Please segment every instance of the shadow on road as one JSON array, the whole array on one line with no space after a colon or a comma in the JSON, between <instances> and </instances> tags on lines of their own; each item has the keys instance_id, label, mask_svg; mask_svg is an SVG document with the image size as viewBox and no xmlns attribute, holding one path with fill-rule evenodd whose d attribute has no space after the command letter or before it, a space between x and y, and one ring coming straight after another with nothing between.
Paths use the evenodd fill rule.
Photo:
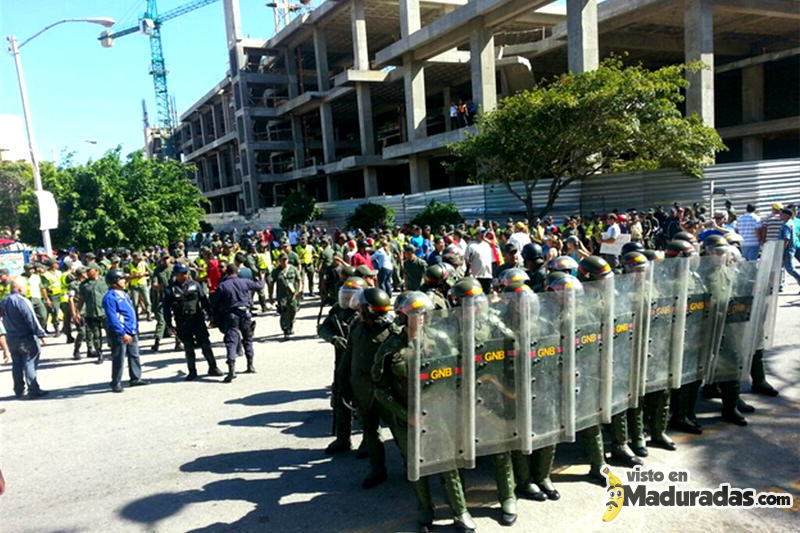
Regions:
<instances>
[{"instance_id":1,"label":"shadow on road","mask_svg":"<svg viewBox=\"0 0 800 533\"><path fill-rule=\"evenodd\" d=\"M301 411L286 411L261 413L238 419L221 421L219 425L225 425L243 427L269 427L275 429L279 429L281 433L293 435L299 438L318 438L331 436L330 410L303 410Z\"/></svg>"},{"instance_id":2,"label":"shadow on road","mask_svg":"<svg viewBox=\"0 0 800 533\"><path fill-rule=\"evenodd\" d=\"M352 475L353 468L364 470L352 457L327 458L318 450L282 449L228 453L198 458L180 467L181 472L207 472L229 476L245 474L249 477L231 477L206 484L200 489L154 494L127 504L118 511L122 517L142 525L148 530L156 530L158 522L176 514L188 505L207 502L243 501L252 503L255 508L233 523L214 522L192 532L240 531L323 531L327 532L352 531L367 528L374 529L380 518L376 518L375 509L385 516L386 502L392 502L394 517L414 517L412 500L400 472L392 471L390 481L370 491L363 491L359 486L361 477ZM353 499L357 497L361 512L353 512ZM253 478L252 474L263 474L261 478Z\"/></svg>"},{"instance_id":3,"label":"shadow on road","mask_svg":"<svg viewBox=\"0 0 800 533\"><path fill-rule=\"evenodd\" d=\"M328 390L324 388L301 391L278 390L259 393L241 398L226 401L225 404L236 404L252 406L262 406L277 405L301 400L316 399L322 399L328 397Z\"/></svg>"}]
</instances>

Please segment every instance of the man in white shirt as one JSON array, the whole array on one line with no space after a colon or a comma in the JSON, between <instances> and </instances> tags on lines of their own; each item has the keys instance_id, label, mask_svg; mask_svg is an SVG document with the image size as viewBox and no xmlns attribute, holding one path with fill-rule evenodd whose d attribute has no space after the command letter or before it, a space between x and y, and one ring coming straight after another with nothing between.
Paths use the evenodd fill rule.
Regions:
<instances>
[{"instance_id":1,"label":"man in white shirt","mask_svg":"<svg viewBox=\"0 0 800 533\"><path fill-rule=\"evenodd\" d=\"M492 262L493 256L491 246L485 240L485 235L486 229L483 227L478 227L475 240L467 247L465 258L467 266L467 275L474 277L481 283L484 293L488 294L491 288L492 272Z\"/></svg>"},{"instance_id":2,"label":"man in white shirt","mask_svg":"<svg viewBox=\"0 0 800 533\"><path fill-rule=\"evenodd\" d=\"M603 233L599 243L606 244L614 244L621 234L621 230L618 224L618 218L616 214L610 213L607 217L606 221L607 225L607 229ZM601 254L601 255L609 264L614 269L617 265L617 255Z\"/></svg>"},{"instance_id":3,"label":"man in white shirt","mask_svg":"<svg viewBox=\"0 0 800 533\"><path fill-rule=\"evenodd\" d=\"M760 244L759 236L762 226L762 222L760 216L755 212L757 208L752 204L747 204L746 209L746 213L738 217L735 224L735 229L742 237L741 251L744 259L754 261L758 259Z\"/></svg>"}]
</instances>

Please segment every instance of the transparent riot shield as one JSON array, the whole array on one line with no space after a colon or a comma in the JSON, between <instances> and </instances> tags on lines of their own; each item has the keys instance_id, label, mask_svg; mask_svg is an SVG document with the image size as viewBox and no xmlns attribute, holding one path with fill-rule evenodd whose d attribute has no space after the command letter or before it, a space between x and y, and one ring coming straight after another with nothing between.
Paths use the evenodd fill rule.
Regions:
<instances>
[{"instance_id":1,"label":"transparent riot shield","mask_svg":"<svg viewBox=\"0 0 800 533\"><path fill-rule=\"evenodd\" d=\"M517 367L520 359L517 354L519 329L514 327L521 317L517 295L513 293L496 297L491 303L485 294L468 298L474 305L474 348L472 361L465 361L465 366L474 365L475 387L475 456L489 455L520 449L522 437L519 431L517 416L517 389L519 380Z\"/></svg>"},{"instance_id":2,"label":"transparent riot shield","mask_svg":"<svg viewBox=\"0 0 800 533\"><path fill-rule=\"evenodd\" d=\"M748 261L739 261L728 264L724 269L729 284L720 344L713 352L714 359L710 362L707 383L717 383L725 381L739 381L750 369L743 366L749 359L757 328L754 311L758 266L756 262Z\"/></svg>"},{"instance_id":3,"label":"transparent riot shield","mask_svg":"<svg viewBox=\"0 0 800 533\"><path fill-rule=\"evenodd\" d=\"M611 359L612 355L614 278L608 278L604 280L583 283L584 292L576 308L575 317L576 418L576 432L601 423L610 423L611 389Z\"/></svg>"},{"instance_id":4,"label":"transparent riot shield","mask_svg":"<svg viewBox=\"0 0 800 533\"><path fill-rule=\"evenodd\" d=\"M613 415L638 405L639 389L641 336L643 311L642 304L645 288L646 272L634 272L615 276L614 281L612 355L612 375L611 414Z\"/></svg>"},{"instance_id":5,"label":"transparent riot shield","mask_svg":"<svg viewBox=\"0 0 800 533\"><path fill-rule=\"evenodd\" d=\"M408 451L408 480L415 481L422 477L459 468L474 468L474 448L470 425L474 429L474 383L467 380L463 373L463 353L475 353L464 350L465 340L464 331L471 331L471 323L464 324L464 308L450 310L437 310L426 313L417 339L413 344L415 352L409 360Z\"/></svg>"},{"instance_id":6,"label":"transparent riot shield","mask_svg":"<svg viewBox=\"0 0 800 533\"><path fill-rule=\"evenodd\" d=\"M673 344L677 335L680 340L682 349L682 334L676 332L680 327L685 306L686 274L688 270L688 261L683 258L671 258L653 262L649 276L649 319L646 324L647 343L644 347L647 355L643 360L643 373L645 377L644 392L647 393L669 389L672 376L672 362L674 355Z\"/></svg>"},{"instance_id":7,"label":"transparent riot shield","mask_svg":"<svg viewBox=\"0 0 800 533\"><path fill-rule=\"evenodd\" d=\"M687 383L702 380L705 376L705 368L707 364L711 348L714 324L714 315L712 311L712 295L722 263L722 257L714 255L689 257L689 269L687 273L686 284L687 288L683 332L683 345L680 369L675 388Z\"/></svg>"},{"instance_id":8,"label":"transparent riot shield","mask_svg":"<svg viewBox=\"0 0 800 533\"><path fill-rule=\"evenodd\" d=\"M783 257L783 250L784 246L782 240L767 241L762 249L763 268L769 272L768 285L766 292L764 305L763 340L757 348L768 349L773 347L777 311L778 297L781 276Z\"/></svg>"},{"instance_id":9,"label":"transparent riot shield","mask_svg":"<svg viewBox=\"0 0 800 533\"><path fill-rule=\"evenodd\" d=\"M575 440L575 389L576 385L575 368L575 307L576 293L572 290L537 294L537 306L531 309L530 328L530 355L531 361L530 398L532 419L531 448L536 449L562 442L571 442Z\"/></svg>"}]
</instances>

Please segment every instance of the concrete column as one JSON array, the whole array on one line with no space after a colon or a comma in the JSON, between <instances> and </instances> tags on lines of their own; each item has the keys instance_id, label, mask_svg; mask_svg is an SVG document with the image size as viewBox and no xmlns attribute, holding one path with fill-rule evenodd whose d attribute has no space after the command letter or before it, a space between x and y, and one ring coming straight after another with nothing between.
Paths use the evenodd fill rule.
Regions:
<instances>
[{"instance_id":1,"label":"concrete column","mask_svg":"<svg viewBox=\"0 0 800 533\"><path fill-rule=\"evenodd\" d=\"M399 14L401 33L401 37L405 38L410 34L418 30L421 26L420 5L419 0L399 0Z\"/></svg>"},{"instance_id":2,"label":"concrete column","mask_svg":"<svg viewBox=\"0 0 800 533\"><path fill-rule=\"evenodd\" d=\"M404 77L404 88L406 115L407 137L409 142L427 136L426 121L425 80L423 62L414 61L411 53L405 55L403 59Z\"/></svg>"},{"instance_id":3,"label":"concrete column","mask_svg":"<svg viewBox=\"0 0 800 533\"><path fill-rule=\"evenodd\" d=\"M198 111L199 120L200 128L201 142L200 146L204 146L206 143L206 134L205 130L204 117L202 111Z\"/></svg>"},{"instance_id":4,"label":"concrete column","mask_svg":"<svg viewBox=\"0 0 800 533\"><path fill-rule=\"evenodd\" d=\"M745 124L759 122L764 120L764 63L742 68L742 122ZM743 161L750 161L763 159L763 137L759 136L743 137Z\"/></svg>"},{"instance_id":5,"label":"concrete column","mask_svg":"<svg viewBox=\"0 0 800 533\"><path fill-rule=\"evenodd\" d=\"M304 135L301 118L293 115L290 119L294 149L295 169L299 169L305 167L305 154ZM288 80L288 93L289 99L295 98L299 95L297 65L297 52L295 48L286 48L284 55Z\"/></svg>"},{"instance_id":6,"label":"concrete column","mask_svg":"<svg viewBox=\"0 0 800 533\"><path fill-rule=\"evenodd\" d=\"M315 62L316 66L318 91L327 91L331 88L328 73L327 45L324 30L316 26L313 31L313 39L315 51ZM326 164L336 160L335 151L335 140L333 124L332 108L330 103L322 103L319 109L322 137L324 160Z\"/></svg>"},{"instance_id":7,"label":"concrete column","mask_svg":"<svg viewBox=\"0 0 800 533\"><path fill-rule=\"evenodd\" d=\"M215 107L217 107L212 103L211 107L211 111L212 129L214 140L215 140L220 137L217 127L217 120Z\"/></svg>"},{"instance_id":8,"label":"concrete column","mask_svg":"<svg viewBox=\"0 0 800 533\"><path fill-rule=\"evenodd\" d=\"M417 155L413 155L408 157L409 163L410 184L411 194L430 190L430 185L429 164L428 159Z\"/></svg>"},{"instance_id":9,"label":"concrete column","mask_svg":"<svg viewBox=\"0 0 800 533\"><path fill-rule=\"evenodd\" d=\"M327 191L328 201L334 201L339 199L338 182L334 176L328 175L326 178L326 185Z\"/></svg>"},{"instance_id":10,"label":"concrete column","mask_svg":"<svg viewBox=\"0 0 800 533\"><path fill-rule=\"evenodd\" d=\"M368 84L359 82L355 84L357 101L361 150L362 155L375 155L375 140L370 89ZM351 23L353 46L354 70L369 70L369 59L367 35L363 0L351 0ZM365 191L366 189L366 177L365 173Z\"/></svg>"},{"instance_id":11,"label":"concrete column","mask_svg":"<svg viewBox=\"0 0 800 533\"><path fill-rule=\"evenodd\" d=\"M686 115L696 112L707 126L714 127L715 123L714 108L714 58L713 35L713 0L687 0L684 12L684 33L685 59L686 63L701 61L705 67L696 72L687 73L687 78L690 84L686 92Z\"/></svg>"},{"instance_id":12,"label":"concrete column","mask_svg":"<svg viewBox=\"0 0 800 533\"><path fill-rule=\"evenodd\" d=\"M369 70L369 64L368 46L366 25L364 9L364 0L351 0L351 22L353 42L354 60L354 70Z\"/></svg>"},{"instance_id":13,"label":"concrete column","mask_svg":"<svg viewBox=\"0 0 800 533\"><path fill-rule=\"evenodd\" d=\"M217 162L217 167L219 175L220 187L223 188L228 185L226 175L220 151L215 154Z\"/></svg>"},{"instance_id":14,"label":"concrete column","mask_svg":"<svg viewBox=\"0 0 800 533\"><path fill-rule=\"evenodd\" d=\"M442 94L443 100L443 114L445 125L445 131L451 131L450 107L451 99L451 91L450 87L445 87Z\"/></svg>"},{"instance_id":15,"label":"concrete column","mask_svg":"<svg viewBox=\"0 0 800 533\"><path fill-rule=\"evenodd\" d=\"M363 170L363 176L365 196L366 197L378 196L378 188L376 168L372 167L365 167Z\"/></svg>"},{"instance_id":16,"label":"concrete column","mask_svg":"<svg viewBox=\"0 0 800 533\"><path fill-rule=\"evenodd\" d=\"M597 15L597 0L567 0L567 26L568 48L568 70L574 73L579 73L596 69L599 64L599 55Z\"/></svg>"},{"instance_id":17,"label":"concrete column","mask_svg":"<svg viewBox=\"0 0 800 533\"><path fill-rule=\"evenodd\" d=\"M241 40L242 36L240 19L239 0L224 0L224 14L226 26L226 34L228 47L230 56L229 57L230 68L232 76L236 77L244 62L244 53L241 44Z\"/></svg>"},{"instance_id":18,"label":"concrete column","mask_svg":"<svg viewBox=\"0 0 800 533\"><path fill-rule=\"evenodd\" d=\"M494 110L497 104L497 94L495 70L495 56L494 37L492 31L484 26L482 19L478 19L470 38L470 56L472 99L482 112L486 112Z\"/></svg>"}]
</instances>

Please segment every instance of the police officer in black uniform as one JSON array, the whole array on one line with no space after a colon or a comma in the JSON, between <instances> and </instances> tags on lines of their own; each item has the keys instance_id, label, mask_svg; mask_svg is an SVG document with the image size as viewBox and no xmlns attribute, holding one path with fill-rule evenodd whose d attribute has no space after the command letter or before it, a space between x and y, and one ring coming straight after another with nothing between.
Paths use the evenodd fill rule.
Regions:
<instances>
[{"instance_id":1,"label":"police officer in black uniform","mask_svg":"<svg viewBox=\"0 0 800 533\"><path fill-rule=\"evenodd\" d=\"M247 360L247 368L245 373L256 373L253 362L254 354L252 342L253 328L253 322L250 310L252 291L258 291L264 288L264 280L255 281L237 277L238 269L233 265L227 265L226 275L212 296L212 305L214 321L223 325L224 338L227 354L228 373L223 381L230 384L236 376L235 367L238 347L241 343Z\"/></svg>"},{"instance_id":2,"label":"police officer in black uniform","mask_svg":"<svg viewBox=\"0 0 800 533\"><path fill-rule=\"evenodd\" d=\"M211 316L211 307L200 283L188 277L189 269L184 263L177 263L173 269L174 278L164 292L163 310L166 324L170 329L174 329L178 337L183 343L188 369L187 381L197 379L195 351L195 346L199 346L209 366L209 376L221 376L222 374L218 367L211 348L208 330L206 326L204 312ZM172 319L174 315L176 327L172 327Z\"/></svg>"}]
</instances>

